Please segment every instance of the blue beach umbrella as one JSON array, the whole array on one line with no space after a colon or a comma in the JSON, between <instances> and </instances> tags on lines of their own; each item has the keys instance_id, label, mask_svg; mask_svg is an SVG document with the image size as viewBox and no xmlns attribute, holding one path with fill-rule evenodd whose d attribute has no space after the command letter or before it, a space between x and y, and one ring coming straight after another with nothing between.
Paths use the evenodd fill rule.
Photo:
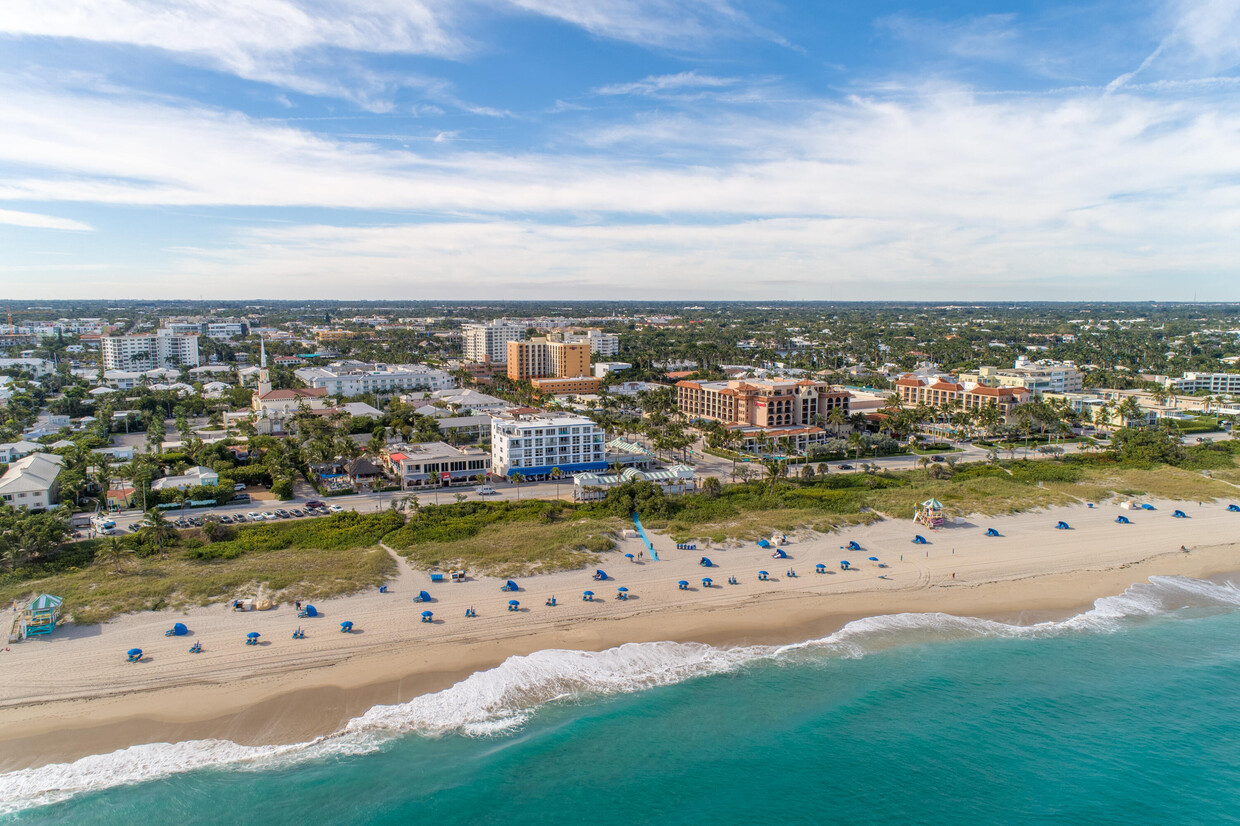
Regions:
<instances>
[{"instance_id":1,"label":"blue beach umbrella","mask_svg":"<svg viewBox=\"0 0 1240 826\"><path fill-rule=\"evenodd\" d=\"M422 612L421 611L421 616L425 618L428 618L433 616L433 612L427 610Z\"/></svg>"},{"instance_id":2,"label":"blue beach umbrella","mask_svg":"<svg viewBox=\"0 0 1240 826\"><path fill-rule=\"evenodd\" d=\"M583 596L594 596L594 592L589 590L583 592Z\"/></svg>"},{"instance_id":3,"label":"blue beach umbrella","mask_svg":"<svg viewBox=\"0 0 1240 826\"><path fill-rule=\"evenodd\" d=\"M509 600L508 604L511 606L517 606L519 605L519 601L517 600Z\"/></svg>"},{"instance_id":4,"label":"blue beach umbrella","mask_svg":"<svg viewBox=\"0 0 1240 826\"><path fill-rule=\"evenodd\" d=\"M627 559L635 559L634 554L630 553L627 553L623 556Z\"/></svg>"},{"instance_id":5,"label":"blue beach umbrella","mask_svg":"<svg viewBox=\"0 0 1240 826\"><path fill-rule=\"evenodd\" d=\"M876 562L879 561L877 557L872 556L868 558L870 560L868 561L872 561Z\"/></svg>"},{"instance_id":6,"label":"blue beach umbrella","mask_svg":"<svg viewBox=\"0 0 1240 826\"><path fill-rule=\"evenodd\" d=\"M142 652L142 649L135 648L128 650L127 655L130 656L141 656Z\"/></svg>"},{"instance_id":7,"label":"blue beach umbrella","mask_svg":"<svg viewBox=\"0 0 1240 826\"><path fill-rule=\"evenodd\" d=\"M246 636L250 639L256 639L261 636L259 632L249 632Z\"/></svg>"},{"instance_id":8,"label":"blue beach umbrella","mask_svg":"<svg viewBox=\"0 0 1240 826\"><path fill-rule=\"evenodd\" d=\"M622 586L617 589L620 592L628 592L629 588Z\"/></svg>"}]
</instances>

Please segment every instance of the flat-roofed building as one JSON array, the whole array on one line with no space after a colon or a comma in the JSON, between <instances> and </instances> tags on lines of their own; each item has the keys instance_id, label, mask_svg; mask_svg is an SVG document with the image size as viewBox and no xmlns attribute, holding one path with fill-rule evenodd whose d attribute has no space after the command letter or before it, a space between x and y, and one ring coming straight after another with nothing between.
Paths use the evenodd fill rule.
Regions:
<instances>
[{"instance_id":1,"label":"flat-roofed building","mask_svg":"<svg viewBox=\"0 0 1240 826\"><path fill-rule=\"evenodd\" d=\"M491 432L492 472L503 477L519 472L527 479L549 478L554 467L566 475L579 472L603 470L607 468L604 433L596 424L586 417L550 414L542 412L514 413L493 418Z\"/></svg>"},{"instance_id":2,"label":"flat-roofed building","mask_svg":"<svg viewBox=\"0 0 1240 826\"><path fill-rule=\"evenodd\" d=\"M482 323L465 323L462 328L462 342L463 354L466 361L478 362L503 363L507 361L508 342L524 340L526 328L522 323L500 319Z\"/></svg>"},{"instance_id":3,"label":"flat-roofed building","mask_svg":"<svg viewBox=\"0 0 1240 826\"><path fill-rule=\"evenodd\" d=\"M399 480L403 490L430 487L444 487L477 483L477 477L488 475L491 465L491 456L486 452L476 447L457 447L441 442L398 444L387 449L382 458L386 471Z\"/></svg>"}]
</instances>

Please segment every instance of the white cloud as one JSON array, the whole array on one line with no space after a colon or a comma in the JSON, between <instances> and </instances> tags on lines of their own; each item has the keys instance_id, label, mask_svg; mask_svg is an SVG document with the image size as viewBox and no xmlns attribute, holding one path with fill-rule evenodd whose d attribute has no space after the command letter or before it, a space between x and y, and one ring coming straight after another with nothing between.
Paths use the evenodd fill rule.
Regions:
<instances>
[{"instance_id":1,"label":"white cloud","mask_svg":"<svg viewBox=\"0 0 1240 826\"><path fill-rule=\"evenodd\" d=\"M34 228L73 231L93 231L94 227L75 220L35 213L0 209L0 224Z\"/></svg>"},{"instance_id":2,"label":"white cloud","mask_svg":"<svg viewBox=\"0 0 1240 826\"><path fill-rule=\"evenodd\" d=\"M677 50L693 50L708 41L726 37L755 37L783 43L783 39L757 25L747 15L726 0L562 0L497 0L520 9L575 25L597 36L634 43L638 45Z\"/></svg>"},{"instance_id":3,"label":"white cloud","mask_svg":"<svg viewBox=\"0 0 1240 826\"><path fill-rule=\"evenodd\" d=\"M740 79L699 74L696 70L673 74L649 76L640 81L607 85L596 89L595 93L601 95L653 95L666 92L690 89L707 89L727 87L737 83Z\"/></svg>"}]
</instances>

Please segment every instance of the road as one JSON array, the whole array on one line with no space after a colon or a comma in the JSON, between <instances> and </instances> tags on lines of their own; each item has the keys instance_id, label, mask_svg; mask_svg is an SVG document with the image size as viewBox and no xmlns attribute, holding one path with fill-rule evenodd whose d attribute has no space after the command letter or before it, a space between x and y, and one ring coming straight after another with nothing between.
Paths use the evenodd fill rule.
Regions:
<instances>
[{"instance_id":1,"label":"road","mask_svg":"<svg viewBox=\"0 0 1240 826\"><path fill-rule=\"evenodd\" d=\"M571 477L558 482L526 482L519 486L500 482L490 483L497 493L484 496L476 494L473 486L377 493L370 492L334 497L321 497L306 485L300 485L293 499L282 502L273 499L201 509L186 509L185 514L204 518L207 514L230 515L298 508L308 501L318 500L359 512L375 512L391 506L393 498L416 496L421 505L454 503L458 494L468 501L513 501L532 499L572 501L573 487ZM828 473L862 472L859 468L860 462L875 464L882 470L915 470L920 456L902 455L871 458L834 460L814 463L817 468L827 468ZM726 484L731 480L732 460L703 453L703 443L699 441L689 449L687 460L696 468L698 479L713 475ZM943 452L943 456L951 456L962 462L985 461L989 449L961 443L954 452ZM114 516L121 534L130 532L143 516L141 510L120 511ZM1228 431L1187 436L1183 440L1186 445L1196 444L1198 438L1220 441L1233 438ZM766 472L758 461L747 463L756 477ZM1053 457L1030 449L1027 454L1029 459L1048 459ZM180 518L181 510L171 509L168 514L171 519ZM1074 443L1063 445L1066 452L1077 450ZM1014 458L1025 458L1025 450L1018 448ZM841 465L852 465L852 470L841 470ZM668 461L680 458L667 456ZM1008 456L1005 449L999 455ZM793 471L799 471L800 466L794 466Z\"/></svg>"}]
</instances>

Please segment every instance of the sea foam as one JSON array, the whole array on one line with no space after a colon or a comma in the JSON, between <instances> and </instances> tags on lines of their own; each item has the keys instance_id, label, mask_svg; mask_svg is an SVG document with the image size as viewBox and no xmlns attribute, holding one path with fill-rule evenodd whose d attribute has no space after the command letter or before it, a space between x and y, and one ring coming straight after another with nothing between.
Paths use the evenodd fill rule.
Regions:
<instances>
[{"instance_id":1,"label":"sea foam","mask_svg":"<svg viewBox=\"0 0 1240 826\"><path fill-rule=\"evenodd\" d=\"M377 706L347 723L340 732L304 743L272 746L247 746L221 740L145 744L78 760L0 775L0 814L59 801L77 794L158 779L180 773L208 768L259 771L309 760L369 753L401 734L495 736L518 728L547 703L584 700L671 685L694 677L731 672L753 663L817 657L858 657L897 645L987 637L1038 639L1076 633L1114 633L1136 620L1181 612L1229 610L1240 606L1240 589L1232 584L1178 577L1155 577L1118 595L1098 599L1090 610L1064 620L1022 625L937 613L883 615L855 620L827 637L791 645L720 648L698 643L659 642L626 644L600 652L550 649L510 658L491 670L478 672L448 688L400 704Z\"/></svg>"}]
</instances>

